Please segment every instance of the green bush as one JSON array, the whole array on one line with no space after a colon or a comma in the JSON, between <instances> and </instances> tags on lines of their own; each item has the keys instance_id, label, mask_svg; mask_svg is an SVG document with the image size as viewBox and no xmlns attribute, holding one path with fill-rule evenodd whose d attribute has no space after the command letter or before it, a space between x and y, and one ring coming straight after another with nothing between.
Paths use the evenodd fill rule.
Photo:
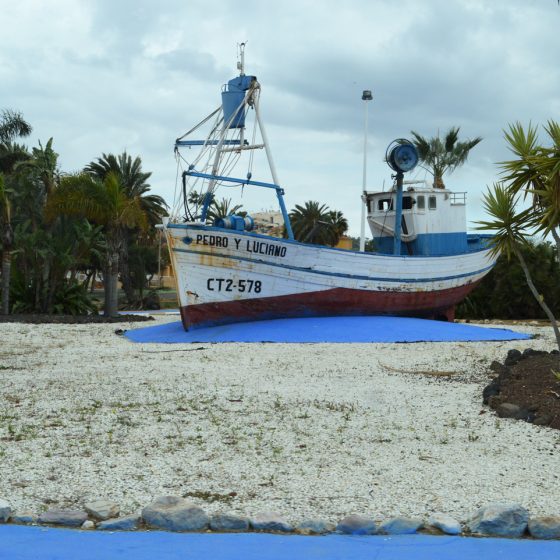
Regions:
<instances>
[{"instance_id":1,"label":"green bush","mask_svg":"<svg viewBox=\"0 0 560 560\"><path fill-rule=\"evenodd\" d=\"M58 288L53 297L53 305L52 310L53 314L78 315L98 314L98 310L94 300L90 295L86 287L75 281L67 281ZM35 306L35 284L25 285L22 275L14 275L11 285L10 296L12 304L12 313L32 313L36 311Z\"/></svg>"},{"instance_id":2,"label":"green bush","mask_svg":"<svg viewBox=\"0 0 560 560\"><path fill-rule=\"evenodd\" d=\"M472 319L547 319L538 303L527 288L526 278L518 261L514 258L508 261L507 256L501 255L492 271L485 277L477 288L457 307L456 314L457 318ZM557 261L555 248L549 242L532 243L521 249L536 287L556 316L560 315L560 267Z\"/></svg>"}]
</instances>

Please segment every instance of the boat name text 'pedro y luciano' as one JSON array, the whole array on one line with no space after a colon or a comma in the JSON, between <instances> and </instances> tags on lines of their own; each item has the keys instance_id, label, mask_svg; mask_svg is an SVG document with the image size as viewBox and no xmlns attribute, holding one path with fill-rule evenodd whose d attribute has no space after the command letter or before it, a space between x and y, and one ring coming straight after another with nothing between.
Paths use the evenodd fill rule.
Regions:
<instances>
[{"instance_id":1,"label":"boat name text 'pedro y luciano'","mask_svg":"<svg viewBox=\"0 0 560 560\"><path fill-rule=\"evenodd\" d=\"M237 250L244 250L249 253L279 257L285 257L287 252L287 248L281 245L258 240L243 240L239 238L207 234L197 234L195 240L195 244L226 248L233 248ZM240 242L245 241L244 245Z\"/></svg>"}]
</instances>

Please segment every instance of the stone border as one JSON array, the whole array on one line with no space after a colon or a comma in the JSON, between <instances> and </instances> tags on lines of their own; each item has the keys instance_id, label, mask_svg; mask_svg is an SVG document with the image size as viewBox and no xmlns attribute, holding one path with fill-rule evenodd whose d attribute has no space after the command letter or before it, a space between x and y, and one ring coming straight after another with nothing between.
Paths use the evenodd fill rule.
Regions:
<instances>
[{"instance_id":1,"label":"stone border","mask_svg":"<svg viewBox=\"0 0 560 560\"><path fill-rule=\"evenodd\" d=\"M535 539L560 539L560 516L530 517L529 512L519 504L509 503L493 503L479 509L462 523L444 513L435 513L426 521L403 517L388 518L379 524L371 517L353 514L344 518L336 525L320 519L306 519L294 526L289 523L279 514L272 512L263 512L251 518L226 514L217 514L209 517L202 508L184 498L172 496L160 496L138 514L119 517L119 505L105 500L99 500L85 504L83 510L53 508L38 516L28 513L14 514L7 502L0 498L0 523L8 523L78 528L83 530L128 531L151 529L178 532L260 532L308 535L344 534L351 535L398 535L419 533L514 538L531 537Z\"/></svg>"}]
</instances>

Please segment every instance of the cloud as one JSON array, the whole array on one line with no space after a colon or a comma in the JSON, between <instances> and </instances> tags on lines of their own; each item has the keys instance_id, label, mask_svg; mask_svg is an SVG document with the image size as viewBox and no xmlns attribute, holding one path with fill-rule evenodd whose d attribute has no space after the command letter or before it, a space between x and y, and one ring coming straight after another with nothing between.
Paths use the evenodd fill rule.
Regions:
<instances>
[{"instance_id":1,"label":"cloud","mask_svg":"<svg viewBox=\"0 0 560 560\"><path fill-rule=\"evenodd\" d=\"M558 65L560 8L553 2L528 3L521 0L470 0L382 1L286 0L282 3L190 0L124 1L23 0L3 6L3 31L0 35L0 80L3 106L20 110L35 127L33 142L53 136L64 170L78 169L104 152L118 153L124 149L142 157L145 169L153 171L152 184L157 193L172 199L176 171L172 148L174 139L218 106L220 86L236 74L236 43L247 41L246 70L258 76L263 88L262 107L280 176L287 188L289 205L310 199L321 200L348 215L353 233L358 231L364 113L361 90L373 89L374 100L369 104L369 188L378 187L391 179L382 159L387 143L414 130L428 136L458 124L464 138L482 135L485 141L474 149L466 166L449 177L449 186L470 191L474 203L482 190L498 176L496 162L508 157L501 131L512 121L540 123L557 116L560 106L560 69ZM480 217L480 205L473 203L474 212ZM244 193L245 208L251 204Z\"/></svg>"}]
</instances>

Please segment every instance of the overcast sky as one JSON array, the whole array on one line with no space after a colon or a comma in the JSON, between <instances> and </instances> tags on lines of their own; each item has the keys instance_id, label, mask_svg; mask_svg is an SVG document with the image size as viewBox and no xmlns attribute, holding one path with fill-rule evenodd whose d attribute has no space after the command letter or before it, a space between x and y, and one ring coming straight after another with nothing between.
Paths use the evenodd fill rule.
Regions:
<instances>
[{"instance_id":1,"label":"overcast sky","mask_svg":"<svg viewBox=\"0 0 560 560\"><path fill-rule=\"evenodd\" d=\"M173 141L218 106L221 85L236 75L237 44L246 41L246 70L262 83L261 107L280 180L287 191L287 206L318 199L349 217L351 233L359 233L364 123L363 89L373 89L374 100L369 105L368 190L390 185L390 172L383 160L386 147L395 138L409 136L412 129L427 137L460 125L462 139L483 136L465 166L445 181L450 189L469 192L469 220L481 219L480 198L486 186L499 178L496 162L509 158L502 132L512 122L541 124L552 118L560 121L560 8L555 0L285 0L281 2L225 0L86 0L0 0L3 27L0 36L0 108L18 109L34 127L29 146L53 136L62 171L76 171L103 153L141 155L145 170L152 171L152 190L172 202L176 176ZM273 198L250 197L245 189L242 202L247 211L275 207ZM429 178L421 170L414 177Z\"/></svg>"}]
</instances>

